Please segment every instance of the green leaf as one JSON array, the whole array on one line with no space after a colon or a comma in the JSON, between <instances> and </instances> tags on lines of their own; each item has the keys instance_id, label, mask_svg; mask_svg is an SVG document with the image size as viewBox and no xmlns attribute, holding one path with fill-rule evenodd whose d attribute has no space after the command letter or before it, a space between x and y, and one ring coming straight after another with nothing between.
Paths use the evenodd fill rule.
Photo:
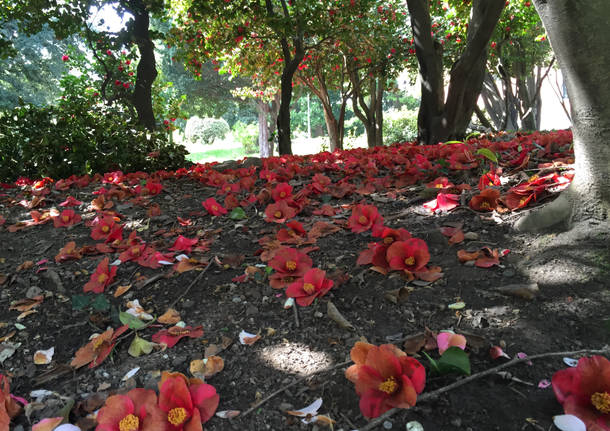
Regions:
<instances>
[{"instance_id":1,"label":"green leaf","mask_svg":"<svg viewBox=\"0 0 610 431\"><path fill-rule=\"evenodd\" d=\"M443 143L442 144L442 145L453 144L460 144L464 142L461 141L453 140L451 141L447 141Z\"/></svg>"},{"instance_id":2,"label":"green leaf","mask_svg":"<svg viewBox=\"0 0 610 431\"><path fill-rule=\"evenodd\" d=\"M437 374L441 374L441 371L439 367L439 364L433 359L425 352L421 352L427 359L429 361L430 367L432 372Z\"/></svg>"},{"instance_id":3,"label":"green leaf","mask_svg":"<svg viewBox=\"0 0 610 431\"><path fill-rule=\"evenodd\" d=\"M471 375L471 369L469 357L460 347L452 346L445 351L438 361L438 367L440 371L440 374L447 374L453 372L455 372L466 375Z\"/></svg>"},{"instance_id":4,"label":"green leaf","mask_svg":"<svg viewBox=\"0 0 610 431\"><path fill-rule=\"evenodd\" d=\"M103 294L99 294L91 301L90 305L94 311L106 311L110 309L110 304L108 300Z\"/></svg>"},{"instance_id":5,"label":"green leaf","mask_svg":"<svg viewBox=\"0 0 610 431\"><path fill-rule=\"evenodd\" d=\"M128 350L129 354L134 357L138 357L144 354L150 354L154 346L154 343L148 341L135 335L135 336Z\"/></svg>"},{"instance_id":6,"label":"green leaf","mask_svg":"<svg viewBox=\"0 0 610 431\"><path fill-rule=\"evenodd\" d=\"M75 294L77 295L73 295L71 299L72 303L72 308L75 310L82 310L86 308L89 304L90 302L90 296L85 295L81 294Z\"/></svg>"},{"instance_id":7,"label":"green leaf","mask_svg":"<svg viewBox=\"0 0 610 431\"><path fill-rule=\"evenodd\" d=\"M233 209L230 214L229 217L234 220L240 220L246 218L246 214L244 210L241 207L237 207Z\"/></svg>"},{"instance_id":8,"label":"green leaf","mask_svg":"<svg viewBox=\"0 0 610 431\"><path fill-rule=\"evenodd\" d=\"M148 325L137 317L130 314L126 312L119 312L119 319L124 325L128 325L129 328L135 330L140 330Z\"/></svg>"},{"instance_id":9,"label":"green leaf","mask_svg":"<svg viewBox=\"0 0 610 431\"><path fill-rule=\"evenodd\" d=\"M485 157L491 161L495 163L498 163L497 154L492 151L486 148L480 148L476 153L477 155L481 155Z\"/></svg>"}]
</instances>

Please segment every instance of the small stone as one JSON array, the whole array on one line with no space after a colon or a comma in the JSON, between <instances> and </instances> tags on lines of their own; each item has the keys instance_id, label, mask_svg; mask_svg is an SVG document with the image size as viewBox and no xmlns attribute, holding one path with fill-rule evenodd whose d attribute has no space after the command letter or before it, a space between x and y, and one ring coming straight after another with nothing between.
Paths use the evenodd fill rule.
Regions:
<instances>
[{"instance_id":1,"label":"small stone","mask_svg":"<svg viewBox=\"0 0 610 431\"><path fill-rule=\"evenodd\" d=\"M294 410L294 408L293 404L285 402L281 402L283 403L280 403L279 407L278 407L280 411L293 410Z\"/></svg>"},{"instance_id":2,"label":"small stone","mask_svg":"<svg viewBox=\"0 0 610 431\"><path fill-rule=\"evenodd\" d=\"M318 311L317 310L314 314L314 317L318 318L322 318L324 316L323 313L322 313Z\"/></svg>"},{"instance_id":3,"label":"small stone","mask_svg":"<svg viewBox=\"0 0 610 431\"><path fill-rule=\"evenodd\" d=\"M464 234L464 239L466 240L470 240L475 241L479 239L479 234L475 232L467 232L465 233Z\"/></svg>"},{"instance_id":4,"label":"small stone","mask_svg":"<svg viewBox=\"0 0 610 431\"><path fill-rule=\"evenodd\" d=\"M37 286L31 286L26 292L26 297L31 299L42 294L43 292L41 288Z\"/></svg>"},{"instance_id":5,"label":"small stone","mask_svg":"<svg viewBox=\"0 0 610 431\"><path fill-rule=\"evenodd\" d=\"M384 421L383 424L383 428L386 429L392 429L393 425L394 424L390 421Z\"/></svg>"},{"instance_id":6,"label":"small stone","mask_svg":"<svg viewBox=\"0 0 610 431\"><path fill-rule=\"evenodd\" d=\"M461 418L458 417L451 420L450 423L457 428L460 428L462 424L462 422Z\"/></svg>"},{"instance_id":7,"label":"small stone","mask_svg":"<svg viewBox=\"0 0 610 431\"><path fill-rule=\"evenodd\" d=\"M232 298L232 302L235 303L241 303L242 301L242 299L238 296L236 296Z\"/></svg>"},{"instance_id":8,"label":"small stone","mask_svg":"<svg viewBox=\"0 0 610 431\"><path fill-rule=\"evenodd\" d=\"M187 360L186 356L177 356L173 359L172 360L172 365L174 366L178 366L183 364Z\"/></svg>"},{"instance_id":9,"label":"small stone","mask_svg":"<svg viewBox=\"0 0 610 431\"><path fill-rule=\"evenodd\" d=\"M185 309L192 308L194 305L194 301L187 299L181 303L181 307Z\"/></svg>"},{"instance_id":10,"label":"small stone","mask_svg":"<svg viewBox=\"0 0 610 431\"><path fill-rule=\"evenodd\" d=\"M508 270L504 271L502 275L505 277L513 277L515 275L515 271L510 269L506 269Z\"/></svg>"}]
</instances>

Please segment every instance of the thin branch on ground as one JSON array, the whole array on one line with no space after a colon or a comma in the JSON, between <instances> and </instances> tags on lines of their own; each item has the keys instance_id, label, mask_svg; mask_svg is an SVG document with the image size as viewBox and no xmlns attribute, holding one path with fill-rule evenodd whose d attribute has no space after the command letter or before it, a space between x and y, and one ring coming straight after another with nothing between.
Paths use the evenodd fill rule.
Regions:
<instances>
[{"instance_id":1,"label":"thin branch on ground","mask_svg":"<svg viewBox=\"0 0 610 431\"><path fill-rule=\"evenodd\" d=\"M212 259L208 264L197 276L187 287L184 292L180 295L170 304L168 308L174 308L174 307L182 298L186 296L192 287L200 280L210 267L213 263Z\"/></svg>"},{"instance_id":2,"label":"thin branch on ground","mask_svg":"<svg viewBox=\"0 0 610 431\"><path fill-rule=\"evenodd\" d=\"M574 351L552 352L545 353L528 356L521 358L515 358L505 363L478 373L477 373L431 392L425 393L417 398L418 403L437 399L440 395L478 379L490 375L517 364L537 359L559 356L565 356L569 357L583 355L597 355L610 354L610 346L606 346L602 349L598 350L582 350ZM403 409L393 408L371 421L366 425L358 429L358 431L368 431L373 429Z\"/></svg>"},{"instance_id":3,"label":"thin branch on ground","mask_svg":"<svg viewBox=\"0 0 610 431\"><path fill-rule=\"evenodd\" d=\"M340 368L344 367L353 361L349 360L344 362L337 364L331 367L320 370L299 378L293 382L275 391L265 398L255 404L247 410L240 414L239 417L241 418L249 414L274 397L299 383L318 374L334 370Z\"/></svg>"}]
</instances>

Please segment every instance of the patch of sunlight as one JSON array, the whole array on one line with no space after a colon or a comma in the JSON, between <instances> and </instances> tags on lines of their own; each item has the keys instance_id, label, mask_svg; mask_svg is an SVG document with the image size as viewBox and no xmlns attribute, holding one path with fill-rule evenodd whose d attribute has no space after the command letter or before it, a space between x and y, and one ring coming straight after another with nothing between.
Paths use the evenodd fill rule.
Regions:
<instances>
[{"instance_id":1,"label":"patch of sunlight","mask_svg":"<svg viewBox=\"0 0 610 431\"><path fill-rule=\"evenodd\" d=\"M265 347L259 354L259 358L273 368L286 373L301 375L308 375L328 368L334 365L334 361L328 353L313 350L306 344L286 342L279 345Z\"/></svg>"}]
</instances>

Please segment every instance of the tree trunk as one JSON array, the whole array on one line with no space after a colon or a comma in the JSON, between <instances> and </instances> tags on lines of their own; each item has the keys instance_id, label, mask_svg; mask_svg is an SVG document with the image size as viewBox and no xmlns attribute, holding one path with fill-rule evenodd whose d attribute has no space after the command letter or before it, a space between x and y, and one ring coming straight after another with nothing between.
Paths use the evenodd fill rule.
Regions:
<instances>
[{"instance_id":1,"label":"tree trunk","mask_svg":"<svg viewBox=\"0 0 610 431\"><path fill-rule=\"evenodd\" d=\"M138 47L140 58L137 68L135 87L133 95L133 104L136 110L138 117L138 122L150 130L154 130L156 126L152 103L152 85L157 76L156 63L154 51L154 45L150 37L149 28L150 20L149 13L144 2L140 0L128 2L130 12L134 15L133 33L133 37Z\"/></svg>"},{"instance_id":2,"label":"tree trunk","mask_svg":"<svg viewBox=\"0 0 610 431\"><path fill-rule=\"evenodd\" d=\"M409 0L407 4L411 18L422 85L422 98L418 118L418 141L423 144L433 144L450 139L459 139L464 136L472 115L483 84L487 54L487 46L505 4L505 0L474 0L465 49L451 70L447 98L444 99L444 87L442 63L442 48L431 36L431 22L428 0Z\"/></svg>"},{"instance_id":3,"label":"tree trunk","mask_svg":"<svg viewBox=\"0 0 610 431\"><path fill-rule=\"evenodd\" d=\"M269 127L268 122L268 115L270 111L269 104L265 101L261 99L257 99L258 120L259 126L258 142L259 148L259 153L261 158L266 158L271 156Z\"/></svg>"},{"instance_id":4,"label":"tree trunk","mask_svg":"<svg viewBox=\"0 0 610 431\"><path fill-rule=\"evenodd\" d=\"M352 62L352 67L349 67L349 76L352 86L352 105L354 113L363 124L365 128L367 139L367 146L370 148L377 146L383 145L383 137L382 133L383 123L382 108L385 74L381 74L381 77L368 76L363 79L368 80L369 88L368 92L369 100L368 105L365 99L365 95L362 89L363 80L360 80L358 72Z\"/></svg>"},{"instance_id":5,"label":"tree trunk","mask_svg":"<svg viewBox=\"0 0 610 431\"><path fill-rule=\"evenodd\" d=\"M610 32L593 30L606 28L608 20L608 0L533 0L546 29L552 47L567 83L572 115L576 174L573 183L555 201L538 211L532 212L515 224L518 229L526 231L538 230L554 226L569 228L572 222L593 218L604 220L606 224L610 210L610 81L606 78L610 65Z\"/></svg>"}]
</instances>

